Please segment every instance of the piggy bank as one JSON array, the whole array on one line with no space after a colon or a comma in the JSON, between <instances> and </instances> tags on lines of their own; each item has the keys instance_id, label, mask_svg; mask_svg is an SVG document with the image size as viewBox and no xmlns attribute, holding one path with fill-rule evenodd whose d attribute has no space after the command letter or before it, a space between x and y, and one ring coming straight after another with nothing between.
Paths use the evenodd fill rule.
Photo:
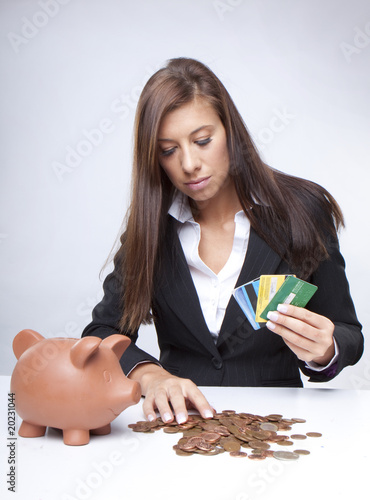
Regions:
<instances>
[{"instance_id":1,"label":"piggy bank","mask_svg":"<svg viewBox=\"0 0 370 500\"><path fill-rule=\"evenodd\" d=\"M35 331L23 330L15 336L13 343L13 351L18 361L11 376L11 390L15 395L15 403L16 411L23 420L19 430L19 435L25 437L39 437L45 434L47 426L62 429L64 443L68 445L83 445L89 442L90 434L110 434L110 424L124 409L140 401L141 393L139 384L125 377L118 361L130 343L130 338L117 334L111 335L103 340L90 336L79 339L65 338L55 338L47 339Z\"/></svg>"}]
</instances>

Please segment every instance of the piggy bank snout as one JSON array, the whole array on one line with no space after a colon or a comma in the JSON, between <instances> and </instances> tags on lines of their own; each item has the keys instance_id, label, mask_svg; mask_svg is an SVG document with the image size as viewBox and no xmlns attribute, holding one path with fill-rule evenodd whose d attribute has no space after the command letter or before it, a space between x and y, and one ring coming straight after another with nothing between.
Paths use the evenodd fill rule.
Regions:
<instances>
[{"instance_id":1,"label":"piggy bank snout","mask_svg":"<svg viewBox=\"0 0 370 500\"><path fill-rule=\"evenodd\" d=\"M114 392L114 396L112 393L113 405L114 414L118 415L119 414L128 407L132 405L136 405L140 401L141 395L141 388L138 382L125 379L121 385Z\"/></svg>"},{"instance_id":2,"label":"piggy bank snout","mask_svg":"<svg viewBox=\"0 0 370 500\"><path fill-rule=\"evenodd\" d=\"M135 381L134 380L133 385L131 392L131 395L133 403L133 404L137 404L140 401L141 397L141 388L139 383Z\"/></svg>"}]
</instances>

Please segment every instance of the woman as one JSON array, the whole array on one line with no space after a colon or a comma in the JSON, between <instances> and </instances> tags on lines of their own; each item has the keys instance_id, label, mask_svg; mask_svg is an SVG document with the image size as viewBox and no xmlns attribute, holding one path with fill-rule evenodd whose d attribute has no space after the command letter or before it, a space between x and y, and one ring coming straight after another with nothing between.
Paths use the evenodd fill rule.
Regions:
<instances>
[{"instance_id":1,"label":"woman","mask_svg":"<svg viewBox=\"0 0 370 500\"><path fill-rule=\"evenodd\" d=\"M331 195L317 184L278 172L263 163L233 102L221 82L206 66L192 59L179 58L172 60L149 79L141 95L136 114L132 200L120 248L115 257L115 269L104 281L104 299L94 308L92 321L85 329L82 335L106 336L118 332L131 336L133 341L121 359L122 368L129 377L140 382L144 396L143 411L148 420L156 419L156 408L165 422L175 419L180 423L187 421L187 404L193 405L205 418L212 417L213 410L196 385L302 387L299 368L314 381L329 381L346 366L358 362L363 350L363 339L350 294L338 245L337 230L344 223L341 210ZM255 332L232 296L233 289L264 274L292 274L318 285L318 290L306 308L282 305L270 315L266 326ZM154 320L161 354L159 361L135 346L139 326Z\"/></svg>"}]
</instances>

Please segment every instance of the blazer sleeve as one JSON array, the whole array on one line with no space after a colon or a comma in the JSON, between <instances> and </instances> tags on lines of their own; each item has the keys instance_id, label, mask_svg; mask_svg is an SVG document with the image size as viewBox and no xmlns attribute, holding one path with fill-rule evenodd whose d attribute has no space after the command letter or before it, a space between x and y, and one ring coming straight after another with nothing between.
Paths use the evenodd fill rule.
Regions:
<instances>
[{"instance_id":1,"label":"blazer sleeve","mask_svg":"<svg viewBox=\"0 0 370 500\"><path fill-rule=\"evenodd\" d=\"M345 366L356 364L363 354L364 342L362 331L362 327L358 320L350 292L349 284L345 272L345 262L340 252L338 241L334 240L329 247L329 258L321 263L310 281L318 286L318 290L308 304L307 308L330 319L334 324L334 336L339 349L339 356L335 364L328 369L318 372L307 368L304 362L298 362L303 373L310 377L310 382L326 382L338 375Z\"/></svg>"},{"instance_id":2,"label":"blazer sleeve","mask_svg":"<svg viewBox=\"0 0 370 500\"><path fill-rule=\"evenodd\" d=\"M113 272L108 275L104 281L103 288L104 293L103 298L94 308L92 312L92 320L84 329L82 333L82 337L89 336L96 336L103 339L113 334L126 334L131 339L131 343L121 357L120 362L122 369L126 375L138 364L144 362L151 362L160 365L159 361L155 358L135 345L138 337L138 330L130 334L120 331L119 324L122 311L120 288L120 281L116 269Z\"/></svg>"}]
</instances>

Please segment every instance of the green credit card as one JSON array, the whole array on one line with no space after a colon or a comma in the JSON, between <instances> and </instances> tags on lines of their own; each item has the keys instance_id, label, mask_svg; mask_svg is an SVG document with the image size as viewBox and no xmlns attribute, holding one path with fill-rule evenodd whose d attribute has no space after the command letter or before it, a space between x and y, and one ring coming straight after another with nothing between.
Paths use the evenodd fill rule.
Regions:
<instances>
[{"instance_id":1,"label":"green credit card","mask_svg":"<svg viewBox=\"0 0 370 500\"><path fill-rule=\"evenodd\" d=\"M260 315L260 318L267 320L267 313L270 311L276 311L278 304L291 304L300 307L304 307L309 301L316 291L318 287L294 276L290 275L285 280L264 310Z\"/></svg>"}]
</instances>

